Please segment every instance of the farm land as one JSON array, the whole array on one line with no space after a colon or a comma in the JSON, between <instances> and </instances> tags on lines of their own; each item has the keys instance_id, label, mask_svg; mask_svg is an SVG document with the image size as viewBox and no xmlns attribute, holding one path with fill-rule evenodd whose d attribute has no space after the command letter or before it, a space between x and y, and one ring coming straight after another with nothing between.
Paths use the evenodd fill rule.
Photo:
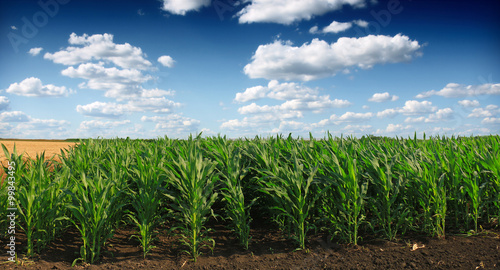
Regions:
<instances>
[{"instance_id":1,"label":"farm land","mask_svg":"<svg viewBox=\"0 0 500 270\"><path fill-rule=\"evenodd\" d=\"M57 141L0 141L4 145L2 154L3 178L14 177L16 209L15 262L9 262L9 251L8 181L2 181L0 200L3 215L0 221L3 252L0 256L3 269L66 269L72 267L94 269L442 269L494 269L500 267L500 242L498 222L500 211L500 136L444 138L382 138L376 137L307 139L279 136L273 137L230 140L224 137L198 137L181 140L162 138L151 140L113 139L83 140L79 142Z\"/></svg>"}]
</instances>

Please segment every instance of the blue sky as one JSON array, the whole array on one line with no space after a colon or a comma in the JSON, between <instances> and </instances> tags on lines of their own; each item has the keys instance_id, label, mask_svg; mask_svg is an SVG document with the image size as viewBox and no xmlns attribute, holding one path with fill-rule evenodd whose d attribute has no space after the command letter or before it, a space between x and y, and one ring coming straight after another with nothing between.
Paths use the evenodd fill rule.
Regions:
<instances>
[{"instance_id":1,"label":"blue sky","mask_svg":"<svg viewBox=\"0 0 500 270\"><path fill-rule=\"evenodd\" d=\"M156 138L165 136L182 138L202 131L206 135L226 134L230 137L272 136L278 133L322 137L329 131L335 135L354 135L405 136L425 133L429 135L477 135L500 134L500 2L492 0L469 1L349 0L165 0L124 1L43 0L39 1L7 0L0 3L0 138L54 139L100 137Z\"/></svg>"}]
</instances>

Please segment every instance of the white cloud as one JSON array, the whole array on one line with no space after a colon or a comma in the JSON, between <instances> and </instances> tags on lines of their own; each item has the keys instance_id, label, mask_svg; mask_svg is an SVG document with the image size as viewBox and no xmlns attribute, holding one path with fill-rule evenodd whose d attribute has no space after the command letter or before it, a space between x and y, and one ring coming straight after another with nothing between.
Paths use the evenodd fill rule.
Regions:
<instances>
[{"instance_id":1,"label":"white cloud","mask_svg":"<svg viewBox=\"0 0 500 270\"><path fill-rule=\"evenodd\" d=\"M13 30L17 30L17 27L15 26L11 26L12 31Z\"/></svg>"},{"instance_id":2,"label":"white cloud","mask_svg":"<svg viewBox=\"0 0 500 270\"><path fill-rule=\"evenodd\" d=\"M156 113L172 113L173 109L181 106L181 104L165 98L166 97L155 97L151 98L141 98L130 100L127 105L132 111L141 112L152 111Z\"/></svg>"},{"instance_id":3,"label":"white cloud","mask_svg":"<svg viewBox=\"0 0 500 270\"><path fill-rule=\"evenodd\" d=\"M114 129L121 126L131 123L131 121L130 120L116 121L109 121L91 120L87 120L89 121L84 121L80 123L80 129L83 130L93 130L91 131L98 129L98 130L107 129Z\"/></svg>"},{"instance_id":4,"label":"white cloud","mask_svg":"<svg viewBox=\"0 0 500 270\"><path fill-rule=\"evenodd\" d=\"M39 130L46 130L48 129L57 130L61 131L66 129L64 128L70 124L71 123L65 120L45 119L38 119L30 118L30 122L23 122L17 125L15 129L22 131L26 130L24 131L32 130L30 131Z\"/></svg>"},{"instance_id":5,"label":"white cloud","mask_svg":"<svg viewBox=\"0 0 500 270\"><path fill-rule=\"evenodd\" d=\"M405 131L411 130L413 127L410 125L402 126L404 125L398 124L387 124L389 125L385 128L387 129L378 129L376 132L376 134L384 134L389 133L393 134Z\"/></svg>"},{"instance_id":6,"label":"white cloud","mask_svg":"<svg viewBox=\"0 0 500 270\"><path fill-rule=\"evenodd\" d=\"M74 33L72 33L68 41L72 45L81 45L82 47L69 46L67 48L54 53L45 53L44 58L65 65L74 65L87 62L94 60L102 60L107 62L111 62L116 65L123 68L131 68L143 70L149 69L152 65L149 61L145 59L145 55L140 48L132 46L128 43L122 44L115 44L113 41L113 34L97 34L90 36L83 34L82 36L78 36Z\"/></svg>"},{"instance_id":7,"label":"white cloud","mask_svg":"<svg viewBox=\"0 0 500 270\"><path fill-rule=\"evenodd\" d=\"M382 118L389 117L391 118L397 115L398 114L400 109L398 108L396 109L386 109L382 111L377 113L377 117Z\"/></svg>"},{"instance_id":8,"label":"white cloud","mask_svg":"<svg viewBox=\"0 0 500 270\"><path fill-rule=\"evenodd\" d=\"M319 31L317 26L313 26L309 31L309 33L313 34L317 34L321 33L325 34L329 33L333 33L335 34L346 31L351 28L354 26L352 25L357 25L364 28L368 26L370 24L369 23L363 20L355 20L351 22L344 22L332 21L332 23L321 30L320 29Z\"/></svg>"},{"instance_id":9,"label":"white cloud","mask_svg":"<svg viewBox=\"0 0 500 270\"><path fill-rule=\"evenodd\" d=\"M126 112L130 111L130 107L126 105L113 103L109 103L97 101L86 105L77 105L77 112L87 116L97 117L110 118L116 118L121 116Z\"/></svg>"},{"instance_id":10,"label":"white cloud","mask_svg":"<svg viewBox=\"0 0 500 270\"><path fill-rule=\"evenodd\" d=\"M171 90L165 90L159 89L155 88L157 89L151 89L149 90L143 89L140 96L144 98L150 98L168 96L173 96L175 93L175 91Z\"/></svg>"},{"instance_id":11,"label":"white cloud","mask_svg":"<svg viewBox=\"0 0 500 270\"><path fill-rule=\"evenodd\" d=\"M173 14L180 15L185 15L187 12L192 11L199 11L200 8L208 6L211 4L211 0L163 0L163 5L162 9Z\"/></svg>"},{"instance_id":12,"label":"white cloud","mask_svg":"<svg viewBox=\"0 0 500 270\"><path fill-rule=\"evenodd\" d=\"M256 87L251 87L246 89L243 93L237 93L235 99L235 101L243 103L244 102L248 102L248 101L260 99L266 97L267 93L271 90L267 87L261 86L254 86Z\"/></svg>"},{"instance_id":13,"label":"white cloud","mask_svg":"<svg viewBox=\"0 0 500 270\"><path fill-rule=\"evenodd\" d=\"M436 111L437 107L432 105L432 102L428 101L424 101L420 102L415 100L409 100L405 102L405 106L401 108L394 108L386 109L382 111L377 113L377 117L382 118L389 117L393 117L399 114L410 115L420 115L428 113L432 113ZM412 121L411 119L407 121Z\"/></svg>"},{"instance_id":14,"label":"white cloud","mask_svg":"<svg viewBox=\"0 0 500 270\"><path fill-rule=\"evenodd\" d=\"M426 98L435 95L441 96L449 98L464 97L470 96L485 95L500 95L500 84L495 84L489 83L478 85L466 85L454 83L449 83L442 89L438 91L434 90L428 91L417 95L416 98Z\"/></svg>"},{"instance_id":15,"label":"white cloud","mask_svg":"<svg viewBox=\"0 0 500 270\"><path fill-rule=\"evenodd\" d=\"M432 102L426 101L419 102L419 101L414 100L410 100L405 102L405 106L401 109L400 108L399 112L406 115L416 115L428 113L433 112L437 110L437 106L432 106Z\"/></svg>"},{"instance_id":16,"label":"white cloud","mask_svg":"<svg viewBox=\"0 0 500 270\"><path fill-rule=\"evenodd\" d=\"M369 23L366 21L362 20L358 19L360 20L354 20L353 23L360 27L366 28L367 26L368 28Z\"/></svg>"},{"instance_id":17,"label":"white cloud","mask_svg":"<svg viewBox=\"0 0 500 270\"><path fill-rule=\"evenodd\" d=\"M362 132L365 133L373 128L372 127L371 125L348 125L346 126L342 129L346 131L349 133L358 133Z\"/></svg>"},{"instance_id":18,"label":"white cloud","mask_svg":"<svg viewBox=\"0 0 500 270\"><path fill-rule=\"evenodd\" d=\"M407 117L404 122L407 123L421 123L425 121L426 119L426 118L422 116L420 117L413 118L411 117Z\"/></svg>"},{"instance_id":19,"label":"white cloud","mask_svg":"<svg viewBox=\"0 0 500 270\"><path fill-rule=\"evenodd\" d=\"M74 91L72 91L63 86L59 87L51 84L43 85L40 79L33 77L29 77L19 83L14 83L10 85L6 92L17 95L31 97L36 97L51 96L56 97L67 96Z\"/></svg>"},{"instance_id":20,"label":"white cloud","mask_svg":"<svg viewBox=\"0 0 500 270\"><path fill-rule=\"evenodd\" d=\"M163 66L171 68L173 67L175 62L172 57L171 57L167 55L162 55L164 56L160 56L157 61L163 65Z\"/></svg>"},{"instance_id":21,"label":"white cloud","mask_svg":"<svg viewBox=\"0 0 500 270\"><path fill-rule=\"evenodd\" d=\"M446 108L444 109L439 109L436 113L432 114L430 114L428 118L425 119L425 122L440 122L452 119L453 117L453 110L450 108Z\"/></svg>"},{"instance_id":22,"label":"white cloud","mask_svg":"<svg viewBox=\"0 0 500 270\"><path fill-rule=\"evenodd\" d=\"M462 100L457 102L459 103L457 104L461 105L461 106L466 108L479 107L480 105L479 101L475 100Z\"/></svg>"},{"instance_id":23,"label":"white cloud","mask_svg":"<svg viewBox=\"0 0 500 270\"><path fill-rule=\"evenodd\" d=\"M341 37L336 42L330 44L323 40L313 39L310 43L306 43L299 47L293 46L291 42L285 42L278 40L270 44L260 45L252 57L252 62L244 66L244 72L251 78L281 79L288 80L302 80L306 81L334 75L350 67L370 68L377 64L402 62L411 60L421 47L417 41L412 41L406 36L399 34L395 36L371 35L358 38Z\"/></svg>"},{"instance_id":24,"label":"white cloud","mask_svg":"<svg viewBox=\"0 0 500 270\"><path fill-rule=\"evenodd\" d=\"M500 118L491 117L487 117L485 118L480 122L483 124L500 124Z\"/></svg>"},{"instance_id":25,"label":"white cloud","mask_svg":"<svg viewBox=\"0 0 500 270\"><path fill-rule=\"evenodd\" d=\"M11 111L7 112L4 112L0 114L0 121L5 122L26 122L30 121L30 119L24 112L18 111Z\"/></svg>"},{"instance_id":26,"label":"white cloud","mask_svg":"<svg viewBox=\"0 0 500 270\"><path fill-rule=\"evenodd\" d=\"M332 23L324 28L323 28L322 32L325 33L337 33L345 31L351 28L353 24L350 22L341 22L333 21Z\"/></svg>"},{"instance_id":27,"label":"white cloud","mask_svg":"<svg viewBox=\"0 0 500 270\"><path fill-rule=\"evenodd\" d=\"M0 114L0 134L1 134L10 138L24 138L41 139L48 138L52 139L57 138L63 138L67 133L67 128L71 123L65 120L45 119L41 119L33 118L20 111L12 111L10 112L5 112ZM14 126L8 123L19 123Z\"/></svg>"},{"instance_id":28,"label":"white cloud","mask_svg":"<svg viewBox=\"0 0 500 270\"><path fill-rule=\"evenodd\" d=\"M476 108L472 110L471 114L468 115L469 119L471 117L477 118L484 117L491 117L500 114L500 108L496 105L491 104L491 105L486 106L486 108Z\"/></svg>"},{"instance_id":29,"label":"white cloud","mask_svg":"<svg viewBox=\"0 0 500 270\"><path fill-rule=\"evenodd\" d=\"M145 82L153 78L149 75L143 75L138 69L119 69L115 67L109 68L104 67L103 61L98 63L88 63L80 64L77 68L71 67L62 70L61 74L73 78L79 78L86 79L87 82L80 84L80 88L87 88L106 91L105 96L121 100L129 98L135 98L141 95L144 90L140 85Z\"/></svg>"},{"instance_id":30,"label":"white cloud","mask_svg":"<svg viewBox=\"0 0 500 270\"><path fill-rule=\"evenodd\" d=\"M4 96L0 96L0 111L7 110L7 109L9 106L10 102L8 98Z\"/></svg>"},{"instance_id":31,"label":"white cloud","mask_svg":"<svg viewBox=\"0 0 500 270\"><path fill-rule=\"evenodd\" d=\"M36 48L32 48L27 52L33 56L35 56L39 54L43 49L44 48L38 47L34 47Z\"/></svg>"},{"instance_id":32,"label":"white cloud","mask_svg":"<svg viewBox=\"0 0 500 270\"><path fill-rule=\"evenodd\" d=\"M88 116L106 118L116 118L128 113L139 112L147 112L149 111L157 113L169 113L173 112L173 109L180 107L181 104L162 97L151 97L147 98L138 98L131 100L124 104L100 102L98 101L85 105L77 105L76 111L82 114Z\"/></svg>"},{"instance_id":33,"label":"white cloud","mask_svg":"<svg viewBox=\"0 0 500 270\"><path fill-rule=\"evenodd\" d=\"M319 33L318 28L319 30L318 26L314 26L309 29L309 33L314 34L315 34Z\"/></svg>"},{"instance_id":34,"label":"white cloud","mask_svg":"<svg viewBox=\"0 0 500 270\"><path fill-rule=\"evenodd\" d=\"M399 99L399 97L395 95L391 95L387 92L383 92L385 93L376 93L367 101L376 102L380 102L391 101L395 101Z\"/></svg>"},{"instance_id":35,"label":"white cloud","mask_svg":"<svg viewBox=\"0 0 500 270\"><path fill-rule=\"evenodd\" d=\"M285 114L275 114L271 113L263 114L258 114L251 117L245 117L241 120L237 119L233 119L225 121L220 125L221 129L224 129L242 132L248 131L254 134L264 132L269 132L273 126L286 122L293 122L289 119L301 118L302 114L299 112L293 112Z\"/></svg>"},{"instance_id":36,"label":"white cloud","mask_svg":"<svg viewBox=\"0 0 500 270\"><path fill-rule=\"evenodd\" d=\"M143 116L140 121L147 122L152 122L156 123L155 130L157 132L168 133L173 132L178 134L195 132L199 130L200 121L198 120L183 116L182 114L172 114L165 116L155 116L151 117Z\"/></svg>"},{"instance_id":37,"label":"white cloud","mask_svg":"<svg viewBox=\"0 0 500 270\"><path fill-rule=\"evenodd\" d=\"M374 116L372 112L364 113L347 112L340 116L334 115L336 114L331 115L329 119L326 119L322 120L316 124L312 125L314 126L318 126L320 127L333 124L338 125L342 123L346 123L359 122L366 121L370 119Z\"/></svg>"},{"instance_id":38,"label":"white cloud","mask_svg":"<svg viewBox=\"0 0 500 270\"><path fill-rule=\"evenodd\" d=\"M279 105L270 106L268 105L260 106L254 103L239 108L238 111L242 114L270 112L275 113L284 113L292 111L298 111L311 110L317 112L329 108L341 108L351 105L350 101L337 99L331 100L329 95L319 95L319 91L296 83L280 83L275 80L271 80L267 86L257 86L248 88L242 93L237 93L235 99L238 102L245 102L263 98L265 97L276 100L284 100L285 102Z\"/></svg>"},{"instance_id":39,"label":"white cloud","mask_svg":"<svg viewBox=\"0 0 500 270\"><path fill-rule=\"evenodd\" d=\"M246 6L240 11L238 13L240 23L269 22L283 24L287 25L300 20L310 20L313 16L322 15L328 12L341 9L345 5L350 5L354 7L365 7L365 0L249 0L250 4Z\"/></svg>"}]
</instances>

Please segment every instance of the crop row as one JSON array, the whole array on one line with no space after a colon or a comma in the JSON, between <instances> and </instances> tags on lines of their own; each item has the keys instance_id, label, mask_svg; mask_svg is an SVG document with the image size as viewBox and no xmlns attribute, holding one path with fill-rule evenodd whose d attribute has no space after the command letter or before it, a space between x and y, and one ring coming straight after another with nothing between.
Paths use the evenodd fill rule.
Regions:
<instances>
[{"instance_id":1,"label":"crop row","mask_svg":"<svg viewBox=\"0 0 500 270\"><path fill-rule=\"evenodd\" d=\"M249 249L253 217L266 218L278 224L283 236L295 239L299 249L307 248L307 236L314 232L325 231L332 239L356 245L363 235L372 234L393 241L410 230L441 238L449 231L478 232L481 225L498 222L500 211L500 136L446 138L434 137L421 140L415 138L335 138L328 134L324 139L280 137L229 140L224 137L191 137L186 140L160 138L155 140L103 139L83 140L72 149L62 151L57 158L46 159L43 154L33 159L25 159L15 151L11 154L3 146L5 154L15 165L17 216L18 225L26 235L25 252L28 256L38 253L57 237L72 227L78 230L82 243L79 260L92 263L96 262L116 229L124 224L133 225L145 257L154 247L155 240L162 224L168 223L171 228L169 232L177 234L186 251L195 259L207 248L213 249L216 243L207 234L211 229L206 226L208 220L217 216L227 220L242 248ZM0 209L7 209L7 181L0 189ZM2 214L0 228L8 228L7 214Z\"/></svg>"}]
</instances>

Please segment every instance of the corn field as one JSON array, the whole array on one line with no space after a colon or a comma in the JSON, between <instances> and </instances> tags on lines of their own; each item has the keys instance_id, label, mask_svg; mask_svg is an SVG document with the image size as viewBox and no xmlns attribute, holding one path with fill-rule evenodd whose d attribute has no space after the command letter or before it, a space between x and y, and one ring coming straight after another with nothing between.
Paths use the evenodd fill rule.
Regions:
<instances>
[{"instance_id":1,"label":"corn field","mask_svg":"<svg viewBox=\"0 0 500 270\"><path fill-rule=\"evenodd\" d=\"M323 139L286 137L279 135L275 137L231 140L221 136L201 138L201 134L184 140L165 138L150 140L112 139L83 139L74 148L62 151L57 158L39 156L35 159L24 159L22 154L11 153L3 146L4 155L15 162L17 221L28 242L21 244L27 257L37 254L59 236L69 230L77 231L83 244L76 262L96 263L101 257L116 229L126 225L135 228L135 237L145 257L153 250L158 234L178 235L179 243L193 260L217 247L208 224L222 222L228 226L243 249L251 249L253 219L268 220L276 225L276 232L295 240L297 249L308 249L308 236L325 232L333 241L357 245L363 237L375 236L392 241L410 232L443 238L448 233L479 233L485 224L497 224L500 212L500 136L471 137L383 138L368 136L360 138L327 136ZM0 205L3 212L7 208L7 185L5 180L0 190ZM8 228L5 211L0 221L0 228ZM1 237L6 238L5 229Z\"/></svg>"}]
</instances>

